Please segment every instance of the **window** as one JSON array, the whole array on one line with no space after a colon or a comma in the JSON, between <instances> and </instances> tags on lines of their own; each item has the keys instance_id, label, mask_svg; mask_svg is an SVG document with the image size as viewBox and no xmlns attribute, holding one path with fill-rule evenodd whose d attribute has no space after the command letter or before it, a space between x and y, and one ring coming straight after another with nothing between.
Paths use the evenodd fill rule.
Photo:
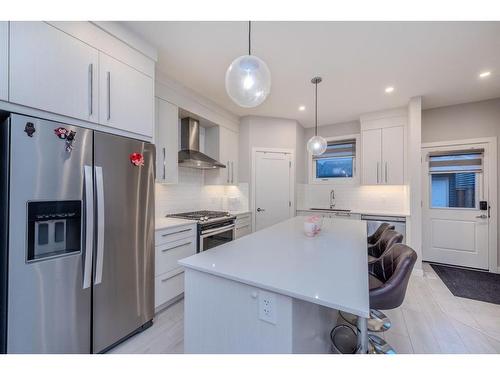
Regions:
<instances>
[{"instance_id":1,"label":"window","mask_svg":"<svg viewBox=\"0 0 500 375\"><path fill-rule=\"evenodd\" d=\"M483 150L468 150L443 153L429 154L429 171L431 179L431 207L436 208L476 208L479 196L479 183L482 171Z\"/></svg>"},{"instance_id":2,"label":"window","mask_svg":"<svg viewBox=\"0 0 500 375\"><path fill-rule=\"evenodd\" d=\"M356 165L356 138L350 138L348 139L343 139L327 140L328 143L326 151L321 155L317 156L312 156L312 178L317 182L335 182L351 180L355 177Z\"/></svg>"}]
</instances>

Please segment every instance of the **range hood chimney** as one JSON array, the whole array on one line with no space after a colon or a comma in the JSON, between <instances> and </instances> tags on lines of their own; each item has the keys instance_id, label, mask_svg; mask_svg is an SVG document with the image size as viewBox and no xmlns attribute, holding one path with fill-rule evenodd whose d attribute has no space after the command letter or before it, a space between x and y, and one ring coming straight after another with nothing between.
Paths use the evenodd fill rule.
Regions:
<instances>
[{"instance_id":1,"label":"range hood chimney","mask_svg":"<svg viewBox=\"0 0 500 375\"><path fill-rule=\"evenodd\" d=\"M199 151L199 121L190 117L186 117L181 120L181 149L178 154L178 164L181 166L199 169L205 169L226 168L226 166L214 159L213 159Z\"/></svg>"}]
</instances>

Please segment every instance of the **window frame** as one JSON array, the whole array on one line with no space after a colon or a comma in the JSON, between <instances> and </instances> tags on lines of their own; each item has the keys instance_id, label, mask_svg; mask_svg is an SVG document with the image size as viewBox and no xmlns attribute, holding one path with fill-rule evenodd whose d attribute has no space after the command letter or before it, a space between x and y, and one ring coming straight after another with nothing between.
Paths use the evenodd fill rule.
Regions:
<instances>
[{"instance_id":1,"label":"window frame","mask_svg":"<svg viewBox=\"0 0 500 375\"><path fill-rule=\"evenodd\" d=\"M353 169L353 177L342 177L320 178L316 178L316 168L315 161L312 154L308 152L308 157L309 183L312 184L335 185L359 185L360 179L360 134L350 134L346 135L331 137L325 137L326 142L331 142L346 141L354 139L355 141L356 153L355 153Z\"/></svg>"}]
</instances>

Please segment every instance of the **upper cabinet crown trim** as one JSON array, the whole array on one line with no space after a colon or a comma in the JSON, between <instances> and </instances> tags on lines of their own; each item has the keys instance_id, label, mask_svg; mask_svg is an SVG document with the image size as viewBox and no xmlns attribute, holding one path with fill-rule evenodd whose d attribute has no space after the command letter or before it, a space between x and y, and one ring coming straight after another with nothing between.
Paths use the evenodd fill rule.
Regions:
<instances>
[{"instance_id":1,"label":"upper cabinet crown trim","mask_svg":"<svg viewBox=\"0 0 500 375\"><path fill-rule=\"evenodd\" d=\"M364 114L360 116L360 121L362 125L363 122L367 122L397 117L407 117L408 112L406 108L395 108L397 109L393 109Z\"/></svg>"},{"instance_id":2,"label":"upper cabinet crown trim","mask_svg":"<svg viewBox=\"0 0 500 375\"><path fill-rule=\"evenodd\" d=\"M46 21L46 23L56 28L109 55L123 63L153 78L155 77L155 61L127 44L118 38L112 35L98 26L88 21Z\"/></svg>"}]
</instances>

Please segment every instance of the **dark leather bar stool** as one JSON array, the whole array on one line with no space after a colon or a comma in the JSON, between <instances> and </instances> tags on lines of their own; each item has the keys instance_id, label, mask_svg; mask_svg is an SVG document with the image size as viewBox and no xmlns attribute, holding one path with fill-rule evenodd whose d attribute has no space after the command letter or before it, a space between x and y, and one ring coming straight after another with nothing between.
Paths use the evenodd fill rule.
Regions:
<instances>
[{"instance_id":1,"label":"dark leather bar stool","mask_svg":"<svg viewBox=\"0 0 500 375\"><path fill-rule=\"evenodd\" d=\"M402 243L403 235L396 231L387 227L386 227L378 241L373 245L368 247L368 271L371 272L372 264L378 260L393 244ZM390 319L382 312L371 308L370 317L367 322L369 330L373 332L382 332L388 330L391 325ZM344 320L353 325L357 325L357 316L347 313L341 312L340 314Z\"/></svg>"},{"instance_id":2,"label":"dark leather bar stool","mask_svg":"<svg viewBox=\"0 0 500 375\"><path fill-rule=\"evenodd\" d=\"M368 263L370 264L374 262L378 259L394 244L401 243L403 239L403 235L396 231L392 229L386 229L382 234L378 241L372 246L368 246Z\"/></svg>"},{"instance_id":3,"label":"dark leather bar stool","mask_svg":"<svg viewBox=\"0 0 500 375\"><path fill-rule=\"evenodd\" d=\"M382 223L376 230L373 234L367 237L368 246L369 245L374 245L380 238L384 232L385 231L389 229L394 230L395 226L388 223Z\"/></svg>"},{"instance_id":4,"label":"dark leather bar stool","mask_svg":"<svg viewBox=\"0 0 500 375\"><path fill-rule=\"evenodd\" d=\"M369 275L369 289L370 308L376 310L384 310L398 308L402 303L405 296L410 276L417 258L416 252L409 247L403 244L394 244L372 265ZM376 353L390 353L395 351L382 338L374 334L369 334L369 339L374 348Z\"/></svg>"},{"instance_id":5,"label":"dark leather bar stool","mask_svg":"<svg viewBox=\"0 0 500 375\"><path fill-rule=\"evenodd\" d=\"M370 265L369 278L370 318L368 321L368 329L371 333L368 335L370 343L375 353L394 353L392 347L382 338L372 333L374 332L382 332L387 330L391 327L391 323L387 316L378 310L392 309L400 306L404 299L407 287L412 270L417 258L416 252L408 246L400 243L396 243L389 247L375 262ZM340 311L340 316L347 322L355 326L357 323L357 316Z\"/></svg>"}]
</instances>

